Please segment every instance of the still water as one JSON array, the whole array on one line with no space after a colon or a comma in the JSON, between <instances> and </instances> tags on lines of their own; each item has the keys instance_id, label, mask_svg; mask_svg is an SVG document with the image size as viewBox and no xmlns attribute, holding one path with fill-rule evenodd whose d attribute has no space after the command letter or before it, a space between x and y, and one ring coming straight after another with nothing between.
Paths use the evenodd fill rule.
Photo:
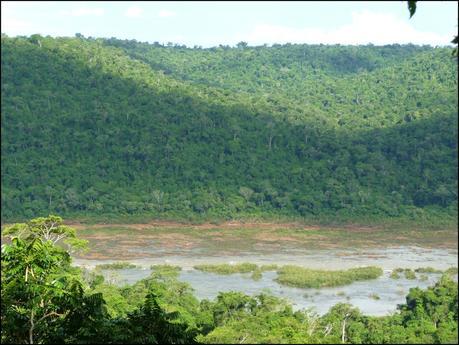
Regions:
<instances>
[{"instance_id":1,"label":"still water","mask_svg":"<svg viewBox=\"0 0 459 345\"><path fill-rule=\"evenodd\" d=\"M140 266L140 268L111 271L104 271L106 279L120 285L133 283L150 275L150 266L157 264L176 265L182 267L179 279L190 284L196 297L200 299L214 299L219 292L238 291L251 295L267 292L279 297L287 299L295 309L311 308L321 315L338 302L350 303L368 315L385 315L396 311L397 305L405 302L405 297L410 288L417 287L423 288L433 285L439 278L441 274L426 274L428 280L420 280L421 274L416 274L417 278L412 280L406 279L402 273L400 279L393 279L389 277L392 269L399 267L406 268L431 267L443 270L457 265L458 254L456 249L441 249L401 246L396 247L362 250L296 250L287 252L266 254L240 253L236 256L200 255L196 253L188 253L188 255L179 255L172 253L156 257L141 258L129 261ZM384 268L384 275L375 280L363 281L340 287L315 289L306 289L283 286L274 281L277 275L274 271L264 272L262 279L255 281L250 278L250 274L221 275L195 270L191 267L198 264L225 263L239 263L248 262L259 264L274 264L281 265L292 264L305 267L323 269L346 269L354 267L374 265ZM76 265L92 268L99 264L113 262L117 260L94 260L77 258L73 260Z\"/></svg>"}]
</instances>

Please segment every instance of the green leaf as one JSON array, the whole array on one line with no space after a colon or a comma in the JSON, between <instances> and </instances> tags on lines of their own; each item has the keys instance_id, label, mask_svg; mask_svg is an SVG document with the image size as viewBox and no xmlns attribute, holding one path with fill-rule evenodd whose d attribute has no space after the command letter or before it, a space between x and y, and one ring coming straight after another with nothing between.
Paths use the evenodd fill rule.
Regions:
<instances>
[{"instance_id":1,"label":"green leaf","mask_svg":"<svg viewBox=\"0 0 459 345\"><path fill-rule=\"evenodd\" d=\"M410 18L415 14L416 10L416 2L418 1L408 1L408 7L410 14Z\"/></svg>"}]
</instances>

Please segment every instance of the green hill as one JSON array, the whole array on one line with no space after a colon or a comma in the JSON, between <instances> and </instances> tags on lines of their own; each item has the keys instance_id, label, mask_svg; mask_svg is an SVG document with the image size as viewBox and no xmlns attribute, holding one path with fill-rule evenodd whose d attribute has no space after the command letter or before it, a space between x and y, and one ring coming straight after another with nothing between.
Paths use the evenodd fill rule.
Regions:
<instances>
[{"instance_id":1,"label":"green hill","mask_svg":"<svg viewBox=\"0 0 459 345\"><path fill-rule=\"evenodd\" d=\"M358 46L288 45L268 47L222 47L206 49L159 45L112 39L54 38L37 36L12 38L2 35L2 120L1 124L2 166L2 222L53 213L71 217L87 216L102 217L118 214L133 216L188 218L291 217L380 217L417 216L424 213L454 215L457 209L457 64L448 48L408 46Z\"/></svg>"}]
</instances>

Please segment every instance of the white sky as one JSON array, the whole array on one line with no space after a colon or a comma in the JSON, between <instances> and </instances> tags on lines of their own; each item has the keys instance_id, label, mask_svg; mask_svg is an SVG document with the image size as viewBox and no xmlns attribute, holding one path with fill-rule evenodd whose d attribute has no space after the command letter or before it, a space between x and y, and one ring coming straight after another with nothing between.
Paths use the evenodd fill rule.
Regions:
<instances>
[{"instance_id":1,"label":"white sky","mask_svg":"<svg viewBox=\"0 0 459 345\"><path fill-rule=\"evenodd\" d=\"M406 43L440 45L447 45L457 33L457 17L458 3L454 1L419 1L416 14L410 20L406 1L376 2L217 2L61 2L48 2L2 1L1 31L11 36L39 33L43 35L60 36L72 36L76 33L94 37L113 37L163 43L169 42L207 47L222 44L234 45L240 41L246 41L251 45L282 43L366 44L371 43L376 45L396 43Z\"/></svg>"}]
</instances>

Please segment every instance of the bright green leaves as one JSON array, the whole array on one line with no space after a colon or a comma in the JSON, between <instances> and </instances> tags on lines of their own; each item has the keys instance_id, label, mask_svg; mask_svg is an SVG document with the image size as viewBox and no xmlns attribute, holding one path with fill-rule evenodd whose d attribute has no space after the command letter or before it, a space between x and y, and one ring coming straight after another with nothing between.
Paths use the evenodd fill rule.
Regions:
<instances>
[{"instance_id":1,"label":"bright green leaves","mask_svg":"<svg viewBox=\"0 0 459 345\"><path fill-rule=\"evenodd\" d=\"M74 244L79 244L74 229L62 225L62 218L55 216L50 217L34 219L26 224L15 224L7 228L7 236L12 237L11 244L3 244L1 261L2 277L1 291L2 295L2 342L21 343L63 343L63 331L70 340L77 332L82 340L84 337L80 334L81 328L87 328L85 332L96 332L84 323L88 322L97 324L97 320L105 317L104 301L101 294L86 295L80 278L76 271L70 267L70 254L54 244L61 239L67 239L72 240Z\"/></svg>"},{"instance_id":2,"label":"bright green leaves","mask_svg":"<svg viewBox=\"0 0 459 345\"><path fill-rule=\"evenodd\" d=\"M66 252L56 247L49 241L44 241L40 238L36 238L26 241L16 237L12 239L11 245L5 245L2 254L2 314L5 313L6 324L2 330L2 339L4 334L7 339L22 342L32 342L34 338L45 339L49 330L47 324L65 316L67 311L62 309L62 300L68 293L68 287L79 283L74 276L61 276L61 272L70 265L70 257Z\"/></svg>"},{"instance_id":3,"label":"bright green leaves","mask_svg":"<svg viewBox=\"0 0 459 345\"><path fill-rule=\"evenodd\" d=\"M62 218L57 216L48 216L34 219L27 223L14 224L5 228L4 235L11 237L11 244L3 244L1 261L2 281L2 340L21 343L43 342L54 337L54 326L65 322L68 315L78 308L84 298L83 287L79 277L72 270L70 266L71 259L69 254L55 244L62 239L71 241L75 248L82 248L85 243L76 237L75 230L62 224Z\"/></svg>"},{"instance_id":4,"label":"bright green leaves","mask_svg":"<svg viewBox=\"0 0 459 345\"><path fill-rule=\"evenodd\" d=\"M28 241L32 241L35 239L39 238L45 241L50 241L55 244L62 240L69 247L67 248L73 251L80 250L86 250L88 242L86 240L78 239L76 235L75 229L72 228L63 224L63 219L58 216L51 215L47 217L41 217L33 219L27 223L17 223L6 227L3 231L3 235L12 238L16 237Z\"/></svg>"}]
</instances>

